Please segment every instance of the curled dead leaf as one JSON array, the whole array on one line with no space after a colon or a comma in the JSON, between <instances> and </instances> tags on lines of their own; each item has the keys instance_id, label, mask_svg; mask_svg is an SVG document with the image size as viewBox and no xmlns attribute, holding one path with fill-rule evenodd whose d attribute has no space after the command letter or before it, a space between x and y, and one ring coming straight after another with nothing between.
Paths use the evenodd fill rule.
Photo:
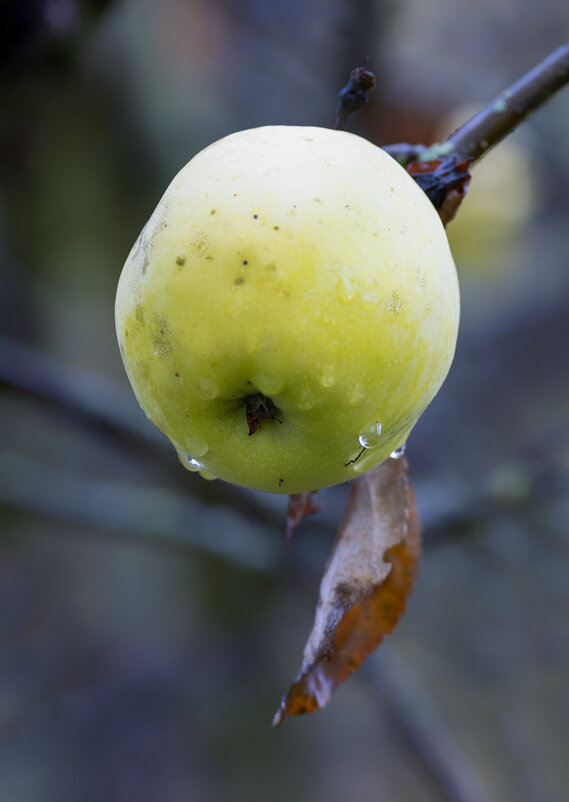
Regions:
<instances>
[{"instance_id":1,"label":"curled dead leaf","mask_svg":"<svg viewBox=\"0 0 569 802\"><path fill-rule=\"evenodd\" d=\"M296 527L304 518L316 513L320 510L320 506L314 503L313 498L317 491L311 491L302 493L290 495L287 513L287 517L286 540L287 544L291 544L294 531Z\"/></svg>"},{"instance_id":2,"label":"curled dead leaf","mask_svg":"<svg viewBox=\"0 0 569 802\"><path fill-rule=\"evenodd\" d=\"M329 700L336 687L346 680L393 629L404 611L407 599L412 591L417 572L420 549L420 528L408 476L408 464L404 459L390 459L354 481L343 518L320 587L320 595L313 628L305 647L300 672L284 697L272 723L276 727L288 716L312 712L323 707Z\"/></svg>"},{"instance_id":3,"label":"curled dead leaf","mask_svg":"<svg viewBox=\"0 0 569 802\"><path fill-rule=\"evenodd\" d=\"M407 171L425 192L439 213L444 226L453 219L462 201L468 190L471 178L469 170L473 159L467 159L458 163L456 156L452 155L447 158L428 161L411 161L407 166Z\"/></svg>"}]
</instances>

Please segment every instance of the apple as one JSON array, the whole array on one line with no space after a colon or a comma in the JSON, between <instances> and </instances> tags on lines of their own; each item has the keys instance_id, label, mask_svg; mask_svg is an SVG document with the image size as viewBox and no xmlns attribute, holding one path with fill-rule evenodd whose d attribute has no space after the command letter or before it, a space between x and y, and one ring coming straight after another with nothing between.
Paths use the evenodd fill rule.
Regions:
<instances>
[{"instance_id":1,"label":"apple","mask_svg":"<svg viewBox=\"0 0 569 802\"><path fill-rule=\"evenodd\" d=\"M174 178L128 256L119 282L116 303L116 327L124 364L137 398L151 421L171 440L186 468L255 489L280 493L299 493L346 481L372 468L402 447L415 423L440 388L453 359L459 318L459 294L455 268L441 220L425 194L398 163L378 147L350 133L312 127L275 126L236 132L200 151Z\"/></svg>"}]
</instances>

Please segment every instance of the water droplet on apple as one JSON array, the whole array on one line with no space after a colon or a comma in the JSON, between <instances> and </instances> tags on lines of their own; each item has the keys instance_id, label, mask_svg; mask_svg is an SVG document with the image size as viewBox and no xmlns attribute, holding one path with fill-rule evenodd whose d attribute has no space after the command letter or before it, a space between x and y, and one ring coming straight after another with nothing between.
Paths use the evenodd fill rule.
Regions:
<instances>
[{"instance_id":1,"label":"water droplet on apple","mask_svg":"<svg viewBox=\"0 0 569 802\"><path fill-rule=\"evenodd\" d=\"M207 377L202 376L199 380L199 392L201 397L205 400L212 400L218 397L219 393L219 389L215 381Z\"/></svg>"},{"instance_id":2,"label":"water droplet on apple","mask_svg":"<svg viewBox=\"0 0 569 802\"><path fill-rule=\"evenodd\" d=\"M359 434L358 440L361 446L366 449L372 449L378 446L379 444L382 431L382 424L378 421L367 427Z\"/></svg>"},{"instance_id":3,"label":"water droplet on apple","mask_svg":"<svg viewBox=\"0 0 569 802\"><path fill-rule=\"evenodd\" d=\"M343 273L338 279L339 297L343 302L349 303L355 299L356 291L352 281L352 277Z\"/></svg>"},{"instance_id":4,"label":"water droplet on apple","mask_svg":"<svg viewBox=\"0 0 569 802\"><path fill-rule=\"evenodd\" d=\"M209 452L208 444L203 439L193 436L185 441L182 447L178 450L182 452L189 453L195 458L200 459Z\"/></svg>"},{"instance_id":5,"label":"water droplet on apple","mask_svg":"<svg viewBox=\"0 0 569 802\"><path fill-rule=\"evenodd\" d=\"M351 405L355 405L362 401L365 398L366 392L363 386L358 383L356 383L351 389L349 397L349 402Z\"/></svg>"},{"instance_id":6,"label":"water droplet on apple","mask_svg":"<svg viewBox=\"0 0 569 802\"><path fill-rule=\"evenodd\" d=\"M253 378L253 383L261 393L269 397L279 393L282 391L284 383L280 377L274 376L264 373L257 373Z\"/></svg>"},{"instance_id":7,"label":"water droplet on apple","mask_svg":"<svg viewBox=\"0 0 569 802\"><path fill-rule=\"evenodd\" d=\"M405 442L397 448L391 452L390 457L393 459L400 459L404 455L406 447L406 442Z\"/></svg>"},{"instance_id":8,"label":"water droplet on apple","mask_svg":"<svg viewBox=\"0 0 569 802\"><path fill-rule=\"evenodd\" d=\"M323 387L328 388L332 387L335 383L335 373L333 367L327 366L329 367L325 367L321 376L321 383Z\"/></svg>"},{"instance_id":9,"label":"water droplet on apple","mask_svg":"<svg viewBox=\"0 0 569 802\"><path fill-rule=\"evenodd\" d=\"M297 403L298 409L302 411L308 411L314 408L316 401L313 392L307 388L303 388L300 393Z\"/></svg>"},{"instance_id":10,"label":"water droplet on apple","mask_svg":"<svg viewBox=\"0 0 569 802\"><path fill-rule=\"evenodd\" d=\"M203 467L201 463L190 455L184 452L178 451L178 457L182 465L188 470L192 472L196 472L201 471Z\"/></svg>"}]
</instances>

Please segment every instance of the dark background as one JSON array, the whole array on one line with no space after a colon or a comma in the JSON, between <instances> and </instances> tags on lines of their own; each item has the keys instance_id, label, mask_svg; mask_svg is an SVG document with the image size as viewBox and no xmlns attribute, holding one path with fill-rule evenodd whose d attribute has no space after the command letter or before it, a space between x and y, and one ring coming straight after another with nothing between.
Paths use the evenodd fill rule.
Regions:
<instances>
[{"instance_id":1,"label":"dark background","mask_svg":"<svg viewBox=\"0 0 569 802\"><path fill-rule=\"evenodd\" d=\"M347 126L380 145L402 140L430 142L444 135L569 37L568 11L563 2L372 0L160 0L3 0L0 24L0 798L8 802L240 800L281 802L440 801L560 802L567 798L569 733L569 273L569 89L559 94L475 168L472 190L449 233L462 285L462 328L455 362L444 387L415 429L407 451L426 535L420 578L406 616L393 636L323 711L270 730L271 716L298 668L317 597L318 581L346 493L340 487L322 493L323 512L303 525L291 550L283 548L285 498L249 493L187 473L138 408L120 362L112 321L115 285L131 245L175 172L202 147L232 131L264 124L333 125L336 93L367 55L379 81L370 103Z\"/></svg>"}]
</instances>

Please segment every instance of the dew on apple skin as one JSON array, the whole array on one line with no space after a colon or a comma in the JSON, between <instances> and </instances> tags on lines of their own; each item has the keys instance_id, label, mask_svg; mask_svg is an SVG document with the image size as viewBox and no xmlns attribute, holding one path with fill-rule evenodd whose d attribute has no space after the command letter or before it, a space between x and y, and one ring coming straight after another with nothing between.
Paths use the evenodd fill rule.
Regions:
<instances>
[{"instance_id":1,"label":"dew on apple skin","mask_svg":"<svg viewBox=\"0 0 569 802\"><path fill-rule=\"evenodd\" d=\"M357 462L364 452L364 449L360 449L360 450L353 452L345 463L345 467L350 467L350 466L354 467L356 462Z\"/></svg>"},{"instance_id":2,"label":"dew on apple skin","mask_svg":"<svg viewBox=\"0 0 569 802\"><path fill-rule=\"evenodd\" d=\"M354 299L356 295L356 289L353 283L352 277L347 274L343 273L338 279L338 293L340 300L346 303L351 303Z\"/></svg>"},{"instance_id":3,"label":"dew on apple skin","mask_svg":"<svg viewBox=\"0 0 569 802\"><path fill-rule=\"evenodd\" d=\"M180 451L178 453L178 457L182 465L188 470L192 472L198 472L203 469L203 465L197 459L193 458L190 454Z\"/></svg>"},{"instance_id":4,"label":"dew on apple skin","mask_svg":"<svg viewBox=\"0 0 569 802\"><path fill-rule=\"evenodd\" d=\"M217 398L219 394L219 389L216 383L213 379L202 376L199 380L199 386L198 390L201 398L205 400L213 400Z\"/></svg>"},{"instance_id":5,"label":"dew on apple skin","mask_svg":"<svg viewBox=\"0 0 569 802\"><path fill-rule=\"evenodd\" d=\"M372 449L367 449L362 447L360 451L353 455L351 461L346 464L354 473L359 474L364 473L374 467L378 464L377 452Z\"/></svg>"},{"instance_id":6,"label":"dew on apple skin","mask_svg":"<svg viewBox=\"0 0 569 802\"><path fill-rule=\"evenodd\" d=\"M326 388L331 388L335 383L335 374L333 368L329 367L325 367L322 373L320 381L322 386Z\"/></svg>"},{"instance_id":7,"label":"dew on apple skin","mask_svg":"<svg viewBox=\"0 0 569 802\"><path fill-rule=\"evenodd\" d=\"M313 392L308 388L304 387L301 391L297 403L298 409L301 411L308 411L314 408L316 404L316 399Z\"/></svg>"},{"instance_id":8,"label":"dew on apple skin","mask_svg":"<svg viewBox=\"0 0 569 802\"><path fill-rule=\"evenodd\" d=\"M284 383L282 379L276 376L273 376L267 373L263 373L259 372L254 375L253 380L253 385L258 388L263 395L270 396L282 392Z\"/></svg>"},{"instance_id":9,"label":"dew on apple skin","mask_svg":"<svg viewBox=\"0 0 569 802\"><path fill-rule=\"evenodd\" d=\"M397 448L392 451L390 455L391 459L398 459L402 458L405 453L406 447L406 442L405 442Z\"/></svg>"},{"instance_id":10,"label":"dew on apple skin","mask_svg":"<svg viewBox=\"0 0 569 802\"><path fill-rule=\"evenodd\" d=\"M351 389L349 397L349 405L354 406L361 402L366 396L366 392L363 386L358 383L356 383Z\"/></svg>"},{"instance_id":11,"label":"dew on apple skin","mask_svg":"<svg viewBox=\"0 0 569 802\"><path fill-rule=\"evenodd\" d=\"M371 449L375 448L379 445L382 431L382 423L378 421L365 428L359 435L358 440L363 449Z\"/></svg>"}]
</instances>

